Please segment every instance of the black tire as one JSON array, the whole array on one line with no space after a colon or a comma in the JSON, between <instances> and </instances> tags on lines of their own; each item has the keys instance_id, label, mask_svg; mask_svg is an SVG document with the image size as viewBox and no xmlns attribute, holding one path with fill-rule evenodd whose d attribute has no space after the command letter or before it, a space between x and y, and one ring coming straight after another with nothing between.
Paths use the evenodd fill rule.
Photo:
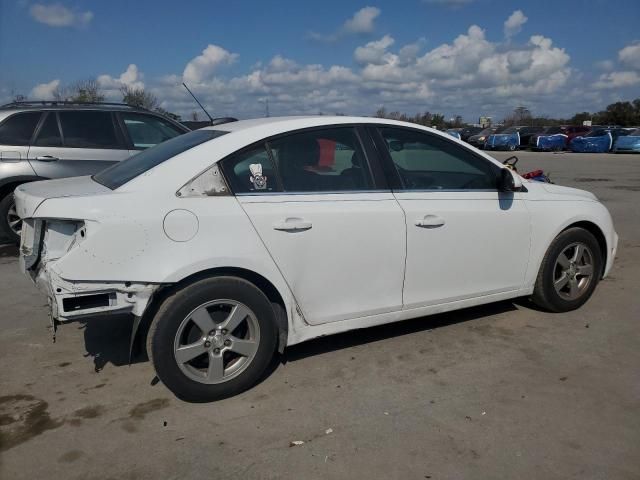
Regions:
<instances>
[{"instance_id":1,"label":"black tire","mask_svg":"<svg viewBox=\"0 0 640 480\"><path fill-rule=\"evenodd\" d=\"M603 259L599 244L593 234L583 228L575 227L566 230L559 234L550 245L541 264L531 300L540 307L552 312L565 312L577 309L581 306L590 298L600 279L603 269ZM557 262L561 253L574 244L582 244L587 246L592 259L592 274L583 291L574 299L565 298L554 288L554 279L557 273Z\"/></svg>"},{"instance_id":2,"label":"black tire","mask_svg":"<svg viewBox=\"0 0 640 480\"><path fill-rule=\"evenodd\" d=\"M15 202L13 193L11 192L3 197L0 201L0 237L4 240L8 241L14 244L19 244L20 240L20 235L13 230L9 224L9 219L8 221L9 213L13 207L15 210Z\"/></svg>"},{"instance_id":3,"label":"black tire","mask_svg":"<svg viewBox=\"0 0 640 480\"><path fill-rule=\"evenodd\" d=\"M255 385L261 378L274 356L277 340L277 325L273 308L265 294L249 281L235 277L211 277L194 282L171 293L160 306L150 326L147 338L147 351L156 371L158 378L180 399L191 402L207 402L229 397L237 394ZM259 327L259 338L257 350L249 364L237 375L221 383L212 384L202 383L189 378L178 365L174 351L174 343L181 324L195 309L207 303L219 299L231 300L243 304L253 313Z\"/></svg>"}]
</instances>

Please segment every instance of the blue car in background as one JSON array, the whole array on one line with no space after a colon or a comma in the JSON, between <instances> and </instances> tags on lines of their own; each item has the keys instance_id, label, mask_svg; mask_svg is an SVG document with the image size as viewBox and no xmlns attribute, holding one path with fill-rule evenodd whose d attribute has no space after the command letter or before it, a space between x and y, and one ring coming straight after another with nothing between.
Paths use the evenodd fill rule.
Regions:
<instances>
[{"instance_id":1,"label":"blue car in background","mask_svg":"<svg viewBox=\"0 0 640 480\"><path fill-rule=\"evenodd\" d=\"M640 153L640 128L631 131L628 135L620 136L616 139L614 143L613 150L616 153L635 152Z\"/></svg>"},{"instance_id":2,"label":"blue car in background","mask_svg":"<svg viewBox=\"0 0 640 480\"><path fill-rule=\"evenodd\" d=\"M460 140L461 138L460 132L458 130L450 129L445 131L447 132L446 133L455 138Z\"/></svg>"},{"instance_id":3,"label":"blue car in background","mask_svg":"<svg viewBox=\"0 0 640 480\"><path fill-rule=\"evenodd\" d=\"M519 148L520 144L520 136L519 131L525 127L519 126L513 126L507 128L501 132L492 134L486 137L484 144L484 150L506 150L513 151Z\"/></svg>"},{"instance_id":4,"label":"blue car in background","mask_svg":"<svg viewBox=\"0 0 640 480\"><path fill-rule=\"evenodd\" d=\"M588 133L587 135L575 137L570 143L569 147L572 152L581 153L606 153L612 150L614 143L619 137L628 135L631 132L627 129L617 127L613 127L609 128L601 128L595 129Z\"/></svg>"}]
</instances>

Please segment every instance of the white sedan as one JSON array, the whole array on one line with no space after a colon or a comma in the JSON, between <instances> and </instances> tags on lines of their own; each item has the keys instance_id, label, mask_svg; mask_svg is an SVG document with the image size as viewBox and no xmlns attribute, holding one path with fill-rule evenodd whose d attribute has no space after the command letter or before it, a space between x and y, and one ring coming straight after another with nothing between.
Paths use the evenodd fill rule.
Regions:
<instances>
[{"instance_id":1,"label":"white sedan","mask_svg":"<svg viewBox=\"0 0 640 480\"><path fill-rule=\"evenodd\" d=\"M562 312L581 307L611 268L618 241L609 212L590 192L526 180L484 153L444 133L409 123L373 118L323 117L268 118L233 122L188 133L143 152L96 175L25 184L16 189L17 211L24 220L21 247L21 267L48 296L55 324L109 312L131 312L135 317L133 335L146 336L148 351L160 380L179 397L191 401L208 401L236 394L256 383L277 351L312 338L522 296L553 312Z\"/></svg>"}]
</instances>

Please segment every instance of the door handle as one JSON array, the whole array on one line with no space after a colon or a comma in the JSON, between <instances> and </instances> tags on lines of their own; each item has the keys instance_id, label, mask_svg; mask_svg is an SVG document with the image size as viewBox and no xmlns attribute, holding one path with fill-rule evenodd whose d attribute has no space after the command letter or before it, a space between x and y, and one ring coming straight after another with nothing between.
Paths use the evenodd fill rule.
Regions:
<instances>
[{"instance_id":1,"label":"door handle","mask_svg":"<svg viewBox=\"0 0 640 480\"><path fill-rule=\"evenodd\" d=\"M445 219L437 215L433 215L429 214L420 219L418 219L415 223L416 226L426 228L435 228L443 226L445 223Z\"/></svg>"},{"instance_id":2,"label":"door handle","mask_svg":"<svg viewBox=\"0 0 640 480\"><path fill-rule=\"evenodd\" d=\"M285 221L279 222L274 223L273 228L280 231L304 231L312 228L312 223L299 218L287 218Z\"/></svg>"},{"instance_id":3,"label":"door handle","mask_svg":"<svg viewBox=\"0 0 640 480\"><path fill-rule=\"evenodd\" d=\"M44 156L39 156L35 157L35 160L44 161L56 161L60 158L49 155L42 155Z\"/></svg>"}]
</instances>

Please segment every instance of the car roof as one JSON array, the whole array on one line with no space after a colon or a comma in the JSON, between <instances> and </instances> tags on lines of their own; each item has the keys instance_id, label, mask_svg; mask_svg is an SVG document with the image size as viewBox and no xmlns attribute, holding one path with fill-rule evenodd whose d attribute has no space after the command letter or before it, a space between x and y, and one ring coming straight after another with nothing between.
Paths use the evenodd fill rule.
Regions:
<instances>
[{"instance_id":1,"label":"car roof","mask_svg":"<svg viewBox=\"0 0 640 480\"><path fill-rule=\"evenodd\" d=\"M123 103L99 102L80 102L58 101L22 101L20 102L13 102L0 106L0 112L34 111L47 110L90 110L121 111L130 111L150 113L156 113L141 107L134 106Z\"/></svg>"}]
</instances>

